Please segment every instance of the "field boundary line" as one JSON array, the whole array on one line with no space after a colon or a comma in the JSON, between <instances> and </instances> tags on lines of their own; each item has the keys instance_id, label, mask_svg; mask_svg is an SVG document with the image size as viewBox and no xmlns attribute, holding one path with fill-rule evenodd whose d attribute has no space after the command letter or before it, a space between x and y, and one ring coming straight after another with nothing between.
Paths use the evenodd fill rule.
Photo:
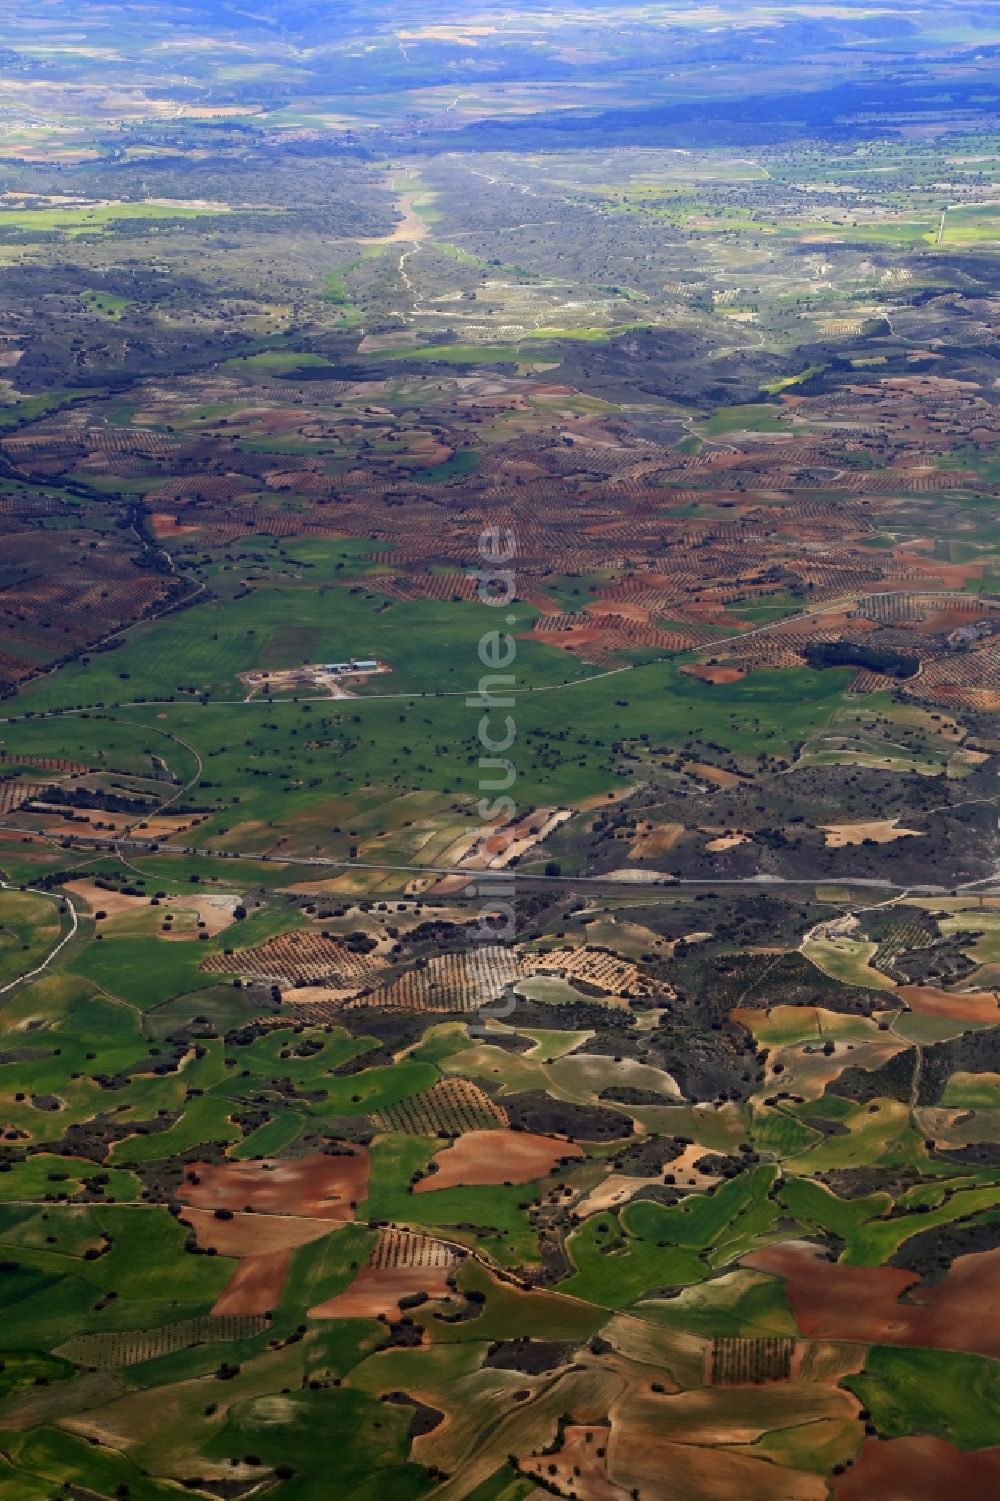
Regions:
<instances>
[{"instance_id":1,"label":"field boundary line","mask_svg":"<svg viewBox=\"0 0 1000 1501\"><path fill-rule=\"evenodd\" d=\"M79 919L76 907L71 897L29 887L22 887L4 880L0 880L0 889L35 894L56 902L61 917L61 909L64 902L69 911L71 922L69 931L59 939L55 946L40 964L0 988L0 998L19 986L37 977L46 971L57 956L76 935L79 928Z\"/></svg>"}]
</instances>

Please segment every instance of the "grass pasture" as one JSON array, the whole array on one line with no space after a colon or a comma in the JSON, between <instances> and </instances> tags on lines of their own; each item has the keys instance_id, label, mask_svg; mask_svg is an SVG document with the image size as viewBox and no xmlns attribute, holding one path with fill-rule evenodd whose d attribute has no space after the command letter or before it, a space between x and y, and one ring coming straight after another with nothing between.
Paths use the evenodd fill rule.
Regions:
<instances>
[{"instance_id":1,"label":"grass pasture","mask_svg":"<svg viewBox=\"0 0 1000 1501\"><path fill-rule=\"evenodd\" d=\"M894 1439L917 1433L931 1433L966 1451L995 1446L1000 1442L1000 1367L997 1362L973 1355L947 1351L876 1346L869 1352L862 1374L845 1378L844 1383L867 1407L882 1439Z\"/></svg>"},{"instance_id":2,"label":"grass pasture","mask_svg":"<svg viewBox=\"0 0 1000 1501\"><path fill-rule=\"evenodd\" d=\"M127 222L189 221L227 213L225 204L191 206L182 203L171 204L160 202L131 202L80 204L39 208L4 208L0 213L0 234L5 230L33 234L60 234L72 239L83 235L112 233L116 224Z\"/></svg>"},{"instance_id":3,"label":"grass pasture","mask_svg":"<svg viewBox=\"0 0 1000 1501\"><path fill-rule=\"evenodd\" d=\"M55 945L60 935L59 904L50 898L27 892L0 890L0 986L5 985L35 967Z\"/></svg>"}]
</instances>

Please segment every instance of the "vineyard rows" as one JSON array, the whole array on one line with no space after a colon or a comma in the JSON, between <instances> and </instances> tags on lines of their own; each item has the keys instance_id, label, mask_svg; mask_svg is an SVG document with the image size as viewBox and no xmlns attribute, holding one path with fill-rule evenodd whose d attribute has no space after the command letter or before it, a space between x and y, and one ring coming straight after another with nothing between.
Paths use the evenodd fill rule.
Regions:
<instances>
[{"instance_id":1,"label":"vineyard rows","mask_svg":"<svg viewBox=\"0 0 1000 1501\"><path fill-rule=\"evenodd\" d=\"M379 963L366 954L356 952L339 940L308 932L295 932L274 937L258 947L212 954L202 963L202 969L212 973L230 974L295 984L301 981L315 982L325 980L340 984L363 979Z\"/></svg>"},{"instance_id":2,"label":"vineyard rows","mask_svg":"<svg viewBox=\"0 0 1000 1501\"><path fill-rule=\"evenodd\" d=\"M870 962L873 967L891 976L893 972L893 962L901 953L932 947L934 941L931 935L915 921L893 923L876 950Z\"/></svg>"},{"instance_id":3,"label":"vineyard rows","mask_svg":"<svg viewBox=\"0 0 1000 1501\"><path fill-rule=\"evenodd\" d=\"M795 1342L790 1338L773 1336L769 1337L743 1338L727 1337L714 1339L712 1351L712 1384L716 1386L739 1385L789 1379Z\"/></svg>"},{"instance_id":4,"label":"vineyard rows","mask_svg":"<svg viewBox=\"0 0 1000 1501\"><path fill-rule=\"evenodd\" d=\"M455 1252L444 1243L429 1236L389 1227L383 1230L370 1255L368 1265L375 1270L392 1270L400 1268L450 1268L457 1264L458 1258Z\"/></svg>"},{"instance_id":5,"label":"vineyard rows","mask_svg":"<svg viewBox=\"0 0 1000 1501\"><path fill-rule=\"evenodd\" d=\"M570 981L578 980L605 993L619 997L652 995L655 986L634 964L605 950L585 946L577 949L561 948L550 952L526 957L525 967L540 974L553 974Z\"/></svg>"},{"instance_id":6,"label":"vineyard rows","mask_svg":"<svg viewBox=\"0 0 1000 1501\"><path fill-rule=\"evenodd\" d=\"M66 759L26 754L0 750L0 764L9 764L28 767L42 771L73 773L83 773L89 769L86 764Z\"/></svg>"},{"instance_id":7,"label":"vineyard rows","mask_svg":"<svg viewBox=\"0 0 1000 1501\"><path fill-rule=\"evenodd\" d=\"M254 1337L268 1327L268 1319L255 1315L206 1315L180 1321L158 1329L111 1331L75 1336L59 1348L57 1353L79 1365L112 1368L131 1366L205 1343L229 1343Z\"/></svg>"},{"instance_id":8,"label":"vineyard rows","mask_svg":"<svg viewBox=\"0 0 1000 1501\"><path fill-rule=\"evenodd\" d=\"M392 593L403 599L415 600L423 599L447 602L453 599L470 600L475 597L477 585L475 577L470 573L455 572L438 574L420 573L395 575L389 585L385 579L379 579L380 592Z\"/></svg>"},{"instance_id":9,"label":"vineyard rows","mask_svg":"<svg viewBox=\"0 0 1000 1501\"><path fill-rule=\"evenodd\" d=\"M441 1079L428 1090L373 1114L372 1119L377 1131L419 1136L449 1136L477 1130L501 1129L508 1125L507 1113L473 1082L458 1078Z\"/></svg>"},{"instance_id":10,"label":"vineyard rows","mask_svg":"<svg viewBox=\"0 0 1000 1501\"><path fill-rule=\"evenodd\" d=\"M498 1000L505 986L522 977L522 967L513 951L501 945L479 947L467 953L449 953L430 958L424 967L412 970L372 992L349 1003L352 1007L375 1006L387 1009L420 1012L471 1012Z\"/></svg>"},{"instance_id":11,"label":"vineyard rows","mask_svg":"<svg viewBox=\"0 0 1000 1501\"><path fill-rule=\"evenodd\" d=\"M40 794L44 789L45 784L12 781L0 781L0 815L9 814Z\"/></svg>"}]
</instances>

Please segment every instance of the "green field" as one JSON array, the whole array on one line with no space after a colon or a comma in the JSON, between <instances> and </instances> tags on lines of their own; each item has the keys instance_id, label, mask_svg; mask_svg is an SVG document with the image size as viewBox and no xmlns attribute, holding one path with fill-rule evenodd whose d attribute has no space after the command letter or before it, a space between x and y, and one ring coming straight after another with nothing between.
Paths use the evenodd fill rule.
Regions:
<instances>
[{"instance_id":1,"label":"green field","mask_svg":"<svg viewBox=\"0 0 1000 1501\"><path fill-rule=\"evenodd\" d=\"M1000 1239L1000 905L996 856L1000 611L998 20L983 5L575 6L124 4L117 0L30 0L0 22L0 1501L823 1501L988 1501L1000 1454L1000 1395L991 1285Z\"/></svg>"},{"instance_id":2,"label":"green field","mask_svg":"<svg viewBox=\"0 0 1000 1501\"><path fill-rule=\"evenodd\" d=\"M948 1351L875 1346L868 1355L863 1373L844 1381L870 1410L881 1437L891 1439L919 1433L932 1433L967 1451L997 1445L1000 1429L998 1406L1000 1374L995 1361Z\"/></svg>"},{"instance_id":3,"label":"green field","mask_svg":"<svg viewBox=\"0 0 1000 1501\"><path fill-rule=\"evenodd\" d=\"M188 221L228 212L224 205L206 205L195 207L178 204L143 202L116 203L30 209L5 209L0 212L0 232L5 229L35 233L66 233L70 238L92 232L101 233L112 231L117 223L141 221Z\"/></svg>"}]
</instances>

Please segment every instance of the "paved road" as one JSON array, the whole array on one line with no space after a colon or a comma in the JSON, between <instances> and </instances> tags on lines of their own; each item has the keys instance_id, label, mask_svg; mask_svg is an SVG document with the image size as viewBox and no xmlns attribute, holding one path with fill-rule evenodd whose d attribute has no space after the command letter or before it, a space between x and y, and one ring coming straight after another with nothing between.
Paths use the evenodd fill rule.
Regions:
<instances>
[{"instance_id":1,"label":"paved road","mask_svg":"<svg viewBox=\"0 0 1000 1501\"><path fill-rule=\"evenodd\" d=\"M41 963L0 988L0 997L7 994L23 983L39 976L45 972L57 956L76 934L79 926L78 914L71 897L31 888L23 888L0 879L0 889L30 892L56 902L60 908L65 904L71 914L71 926L69 932L61 938Z\"/></svg>"},{"instance_id":2,"label":"paved road","mask_svg":"<svg viewBox=\"0 0 1000 1501\"><path fill-rule=\"evenodd\" d=\"M647 889L722 888L743 887L765 892L769 889L838 886L923 895L946 895L989 886L996 878L992 876L954 886L925 883L896 883L886 879L840 873L815 877L783 877L765 874L748 877L676 878L665 873L647 881L614 874L574 875L531 873L518 869L488 870L460 866L381 862L320 856L274 855L251 851L221 851L171 845L158 840L89 833L70 837L73 851L106 846L123 855L126 850L138 854L172 854L222 862L240 860L334 871L363 870L394 872L407 875L461 876L471 884L483 879L498 884L507 879L519 885L537 883L573 889L582 886L611 886L640 893ZM0 830L39 836L39 829L0 823ZM1000 894L1000 886L983 891L984 895Z\"/></svg>"}]
</instances>

